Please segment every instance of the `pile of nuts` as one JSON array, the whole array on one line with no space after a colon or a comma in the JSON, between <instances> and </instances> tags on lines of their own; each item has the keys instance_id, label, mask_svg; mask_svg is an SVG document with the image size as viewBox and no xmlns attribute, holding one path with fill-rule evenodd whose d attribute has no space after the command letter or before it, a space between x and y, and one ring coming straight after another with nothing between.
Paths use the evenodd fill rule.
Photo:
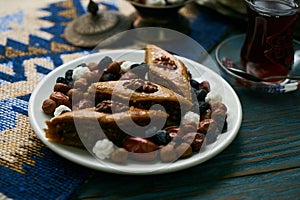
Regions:
<instances>
[{"instance_id":1,"label":"pile of nuts","mask_svg":"<svg viewBox=\"0 0 300 200\"><path fill-rule=\"evenodd\" d=\"M129 158L141 161L151 161L158 159L163 162L171 162L181 158L186 158L197 152L207 144L213 143L217 139L218 135L227 130L227 108L222 102L220 95L213 93L210 89L210 84L206 81L198 82L192 78L190 82L193 94L193 103L199 110L199 115L195 113L187 113L183 120L181 125L166 127L162 130L158 130L155 134L146 138L141 138L132 136L128 137L123 141L123 145L111 151L105 158L109 158L116 163L123 163ZM105 57L98 63L91 62L87 64L83 63L72 69L67 70L64 77L58 77L49 98L45 99L42 106L43 111L47 114L53 116L57 107L64 106L70 110L77 110L87 108L95 107L96 111L102 112L111 113L111 101L107 100L98 105L94 105L88 96L87 89L93 83L101 81L109 81L135 79L140 78L145 79L147 65L144 63L129 63L125 61L118 62L114 61L109 57ZM142 92L155 92L157 89L154 84L145 80L139 80L130 85L126 86L137 88ZM120 111L126 110L123 105L119 105ZM96 148L95 152L98 152Z\"/></svg>"}]
</instances>

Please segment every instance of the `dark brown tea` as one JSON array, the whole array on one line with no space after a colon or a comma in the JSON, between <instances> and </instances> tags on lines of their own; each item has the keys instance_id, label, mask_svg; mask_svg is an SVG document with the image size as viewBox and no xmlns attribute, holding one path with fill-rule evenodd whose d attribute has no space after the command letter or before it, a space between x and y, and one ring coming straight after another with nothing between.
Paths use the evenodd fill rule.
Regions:
<instances>
[{"instance_id":1,"label":"dark brown tea","mask_svg":"<svg viewBox=\"0 0 300 200\"><path fill-rule=\"evenodd\" d=\"M293 33L294 27L297 17L297 10L298 6L294 1L266 0L245 0L247 6L248 16L248 28L246 36L241 52L241 62L247 72L261 78L272 76L287 75L290 71L293 64L294 55L293 40Z\"/></svg>"}]
</instances>

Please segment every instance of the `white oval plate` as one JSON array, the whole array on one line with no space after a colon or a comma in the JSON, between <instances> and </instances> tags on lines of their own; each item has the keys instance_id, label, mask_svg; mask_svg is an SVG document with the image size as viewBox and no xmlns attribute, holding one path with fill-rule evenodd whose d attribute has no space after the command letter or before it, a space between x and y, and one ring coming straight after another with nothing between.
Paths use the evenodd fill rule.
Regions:
<instances>
[{"instance_id":1,"label":"white oval plate","mask_svg":"<svg viewBox=\"0 0 300 200\"><path fill-rule=\"evenodd\" d=\"M233 140L236 136L240 127L242 119L242 111L240 102L238 97L230 85L216 73L209 69L203 65L188 59L180 57L190 71L194 79L199 81L208 80L211 86L211 90L216 92L222 96L223 102L228 107L228 130L224 133L222 133L214 143L207 145L204 150L186 159L181 159L171 163L162 163L158 161L149 163L140 163L129 160L127 163L122 165L113 163L109 160L99 161L87 151L72 147L49 142L45 136L44 128L46 128L45 120L50 118L41 110L42 103L51 93L57 77L63 76L68 69L72 69L81 63L98 62L106 56L110 56L114 60L120 61L125 60L136 62L143 62L145 52L141 50L113 50L93 54L79 58L62 65L51 72L40 82L31 95L28 111L31 124L33 129L42 142L52 150L61 156L71 161L90 168L107 172L123 174L158 174L172 172L188 168L202 163L215 156L225 149Z\"/></svg>"}]
</instances>

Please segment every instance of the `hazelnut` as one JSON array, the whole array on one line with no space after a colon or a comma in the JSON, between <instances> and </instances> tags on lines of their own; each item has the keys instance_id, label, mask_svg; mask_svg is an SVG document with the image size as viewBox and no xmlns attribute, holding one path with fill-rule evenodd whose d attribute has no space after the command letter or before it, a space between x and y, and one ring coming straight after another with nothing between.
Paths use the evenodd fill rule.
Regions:
<instances>
[{"instance_id":1,"label":"hazelnut","mask_svg":"<svg viewBox=\"0 0 300 200\"><path fill-rule=\"evenodd\" d=\"M218 109L223 110L226 114L227 110L227 107L222 103L218 101L214 101L210 103L211 108L212 112L213 112Z\"/></svg>"},{"instance_id":2,"label":"hazelnut","mask_svg":"<svg viewBox=\"0 0 300 200\"><path fill-rule=\"evenodd\" d=\"M164 162L172 162L176 160L177 158L177 154L175 150L173 145L169 145L162 147L159 152L160 158L161 161Z\"/></svg>"},{"instance_id":3,"label":"hazelnut","mask_svg":"<svg viewBox=\"0 0 300 200\"><path fill-rule=\"evenodd\" d=\"M54 100L50 99L47 99L43 101L43 103L42 107L43 111L47 114L53 114L57 106L56 102Z\"/></svg>"},{"instance_id":4,"label":"hazelnut","mask_svg":"<svg viewBox=\"0 0 300 200\"><path fill-rule=\"evenodd\" d=\"M68 107L71 107L71 103L68 96L60 92L52 92L49 98L56 102L57 106L60 105L64 105Z\"/></svg>"},{"instance_id":5,"label":"hazelnut","mask_svg":"<svg viewBox=\"0 0 300 200\"><path fill-rule=\"evenodd\" d=\"M217 121L220 120L224 121L224 120L226 116L226 112L222 109L217 109L213 111L212 110L211 118Z\"/></svg>"},{"instance_id":6,"label":"hazelnut","mask_svg":"<svg viewBox=\"0 0 300 200\"><path fill-rule=\"evenodd\" d=\"M182 143L176 147L176 152L178 157L183 158L189 157L192 153L192 149L190 145L189 144L184 142L185 143Z\"/></svg>"},{"instance_id":7,"label":"hazelnut","mask_svg":"<svg viewBox=\"0 0 300 200\"><path fill-rule=\"evenodd\" d=\"M63 83L56 83L54 87L54 91L59 92L66 94L69 90L70 89L68 85Z\"/></svg>"},{"instance_id":8,"label":"hazelnut","mask_svg":"<svg viewBox=\"0 0 300 200\"><path fill-rule=\"evenodd\" d=\"M88 82L87 82L86 78L81 78L77 80L74 82L74 88L84 90L86 90L88 86Z\"/></svg>"},{"instance_id":9,"label":"hazelnut","mask_svg":"<svg viewBox=\"0 0 300 200\"><path fill-rule=\"evenodd\" d=\"M111 156L111 160L116 163L124 163L128 158L128 151L127 151L123 148L120 148L116 149L116 150L112 152Z\"/></svg>"},{"instance_id":10,"label":"hazelnut","mask_svg":"<svg viewBox=\"0 0 300 200\"><path fill-rule=\"evenodd\" d=\"M189 133L187 133L184 137L183 135L183 139L186 143L191 145L193 151L199 151L201 148L203 144L205 139L205 135L203 133L191 132Z\"/></svg>"},{"instance_id":11,"label":"hazelnut","mask_svg":"<svg viewBox=\"0 0 300 200\"><path fill-rule=\"evenodd\" d=\"M91 71L98 70L98 64L94 62L91 62L87 64L87 66L90 70Z\"/></svg>"},{"instance_id":12,"label":"hazelnut","mask_svg":"<svg viewBox=\"0 0 300 200\"><path fill-rule=\"evenodd\" d=\"M94 71L87 72L85 73L82 78L85 78L87 82L91 84L92 83L97 82L99 80L100 76L98 73L98 70Z\"/></svg>"},{"instance_id":13,"label":"hazelnut","mask_svg":"<svg viewBox=\"0 0 300 200\"><path fill-rule=\"evenodd\" d=\"M177 134L178 136L182 136L186 134L187 133L192 132L196 132L197 130L197 124L193 122L185 122L187 123L183 123Z\"/></svg>"},{"instance_id":14,"label":"hazelnut","mask_svg":"<svg viewBox=\"0 0 300 200\"><path fill-rule=\"evenodd\" d=\"M121 67L119 63L117 62L113 62L109 64L106 70L108 73L119 74L121 69Z\"/></svg>"},{"instance_id":15,"label":"hazelnut","mask_svg":"<svg viewBox=\"0 0 300 200\"><path fill-rule=\"evenodd\" d=\"M71 89L68 91L68 96L72 101L72 103L76 102L83 98L83 92L81 90L77 89L73 89L75 88Z\"/></svg>"},{"instance_id":16,"label":"hazelnut","mask_svg":"<svg viewBox=\"0 0 300 200\"><path fill-rule=\"evenodd\" d=\"M224 125L225 125L226 121L227 115L224 111L225 110L218 109L216 110L214 112L213 111L211 116L213 120L214 119L217 125L218 129L222 130Z\"/></svg>"},{"instance_id":17,"label":"hazelnut","mask_svg":"<svg viewBox=\"0 0 300 200\"><path fill-rule=\"evenodd\" d=\"M208 94L210 91L210 85L208 81L204 81L200 83L199 86L199 90L202 89L204 89Z\"/></svg>"}]
</instances>

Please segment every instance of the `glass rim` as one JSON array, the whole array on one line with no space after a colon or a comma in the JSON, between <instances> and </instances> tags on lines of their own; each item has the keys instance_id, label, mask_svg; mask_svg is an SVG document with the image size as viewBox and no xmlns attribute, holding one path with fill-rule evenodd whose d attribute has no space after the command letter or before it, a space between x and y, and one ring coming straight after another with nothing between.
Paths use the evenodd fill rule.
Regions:
<instances>
[{"instance_id":1,"label":"glass rim","mask_svg":"<svg viewBox=\"0 0 300 200\"><path fill-rule=\"evenodd\" d=\"M246 4L246 5L255 10L265 14L274 15L274 12L276 15L283 16L291 15L295 14L300 6L300 4L298 0L264 0L264 2L276 2L281 3L291 8L287 9L284 9L284 10L268 8L258 5L257 5L253 2L256 0L244 0Z\"/></svg>"}]
</instances>

